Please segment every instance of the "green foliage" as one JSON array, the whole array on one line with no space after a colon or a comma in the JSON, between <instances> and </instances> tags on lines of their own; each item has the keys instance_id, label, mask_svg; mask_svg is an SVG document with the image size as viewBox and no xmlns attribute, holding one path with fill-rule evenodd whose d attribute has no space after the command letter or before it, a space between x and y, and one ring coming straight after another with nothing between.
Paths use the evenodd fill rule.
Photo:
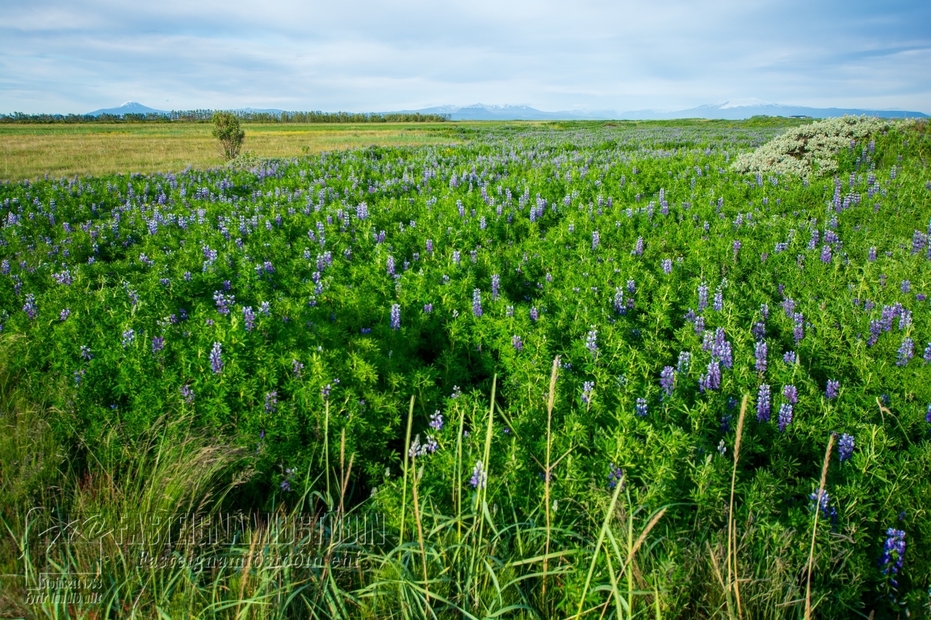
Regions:
<instances>
[{"instance_id":1,"label":"green foliage","mask_svg":"<svg viewBox=\"0 0 931 620\"><path fill-rule=\"evenodd\" d=\"M239 120L236 115L230 112L216 111L211 118L214 125L212 132L213 137L219 140L221 151L226 160L234 160L239 154L245 135L244 131L240 127Z\"/></svg>"},{"instance_id":2,"label":"green foliage","mask_svg":"<svg viewBox=\"0 0 931 620\"><path fill-rule=\"evenodd\" d=\"M856 446L847 461L832 457L825 482L835 516L821 515L812 558L812 603L822 617L927 615L931 538L927 499L931 492L931 377L925 351L931 340L931 272L925 231L931 215L927 125L894 123L874 142L847 142L834 157L838 179L774 173L752 177L727 169L730 162L780 134L767 124L708 123L553 126L502 125L468 129L468 145L409 149L372 148L285 161L246 160L233 167L171 175L127 175L0 185L0 321L4 338L17 338L5 371L31 391L44 385L51 410L41 455L67 445L78 479L96 463L162 490L126 494L188 505L197 494L221 494L229 506L307 514L327 509L369 510L385 519L386 542L364 548L364 570L352 576L278 572L267 578L204 574L185 580L187 614L215 611L232 599L257 609L260 600L290 601L279 616L486 616L567 617L581 609L591 617L718 617L741 604L744 617L801 617L814 519L810 495L818 486L829 434L851 434ZM906 551L895 585L879 565L888 528L905 531ZM211 445L243 460L254 474L227 493L232 463L196 460ZM36 467L9 496L39 498L55 468ZM750 398L738 463L733 462L738 401ZM798 391L791 424L776 423L786 385ZM186 479L170 460L188 461L205 481L173 487L164 481ZM771 420L755 416L762 384L772 387ZM119 574L112 582L137 595L148 577ZM5 462L34 440L0 444ZM720 387L702 387L716 358L721 372ZM475 489L469 481L481 460L488 487ZM675 368L671 395L659 383L666 366ZM719 328L730 349L729 365L714 343ZM405 439L412 395L411 441L417 453L409 459ZM761 340L769 346L765 370L754 361ZM828 379L841 383L836 399L824 393ZM708 308L698 307L701 284L708 286ZM164 584L189 576L159 572ZM608 486L623 469L623 488Z\"/></svg>"}]
</instances>

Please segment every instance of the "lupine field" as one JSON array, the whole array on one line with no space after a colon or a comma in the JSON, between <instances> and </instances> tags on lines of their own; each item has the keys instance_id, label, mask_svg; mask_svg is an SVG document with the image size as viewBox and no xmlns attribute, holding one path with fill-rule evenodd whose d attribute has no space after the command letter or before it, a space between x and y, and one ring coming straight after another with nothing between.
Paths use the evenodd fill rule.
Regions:
<instances>
[{"instance_id":1,"label":"lupine field","mask_svg":"<svg viewBox=\"0 0 931 620\"><path fill-rule=\"evenodd\" d=\"M25 466L4 463L6 528L21 554L29 541L20 516L36 498L71 515L140 497L182 497L139 490L145 454L156 443L215 442L233 460L223 494L194 485L187 510L260 510L295 515L331 510L381 515L388 531L383 545L362 546L360 570L303 569L247 578L241 572L134 569L107 554L102 570L108 616L95 607L7 605L39 617L170 617L801 617L929 617L931 608L931 132L923 122L891 123L835 152L836 170L799 175L734 171L733 161L786 131L788 123L681 123L473 126L459 145L360 149L183 173L40 180L0 184L0 339L5 376L47 406L43 419L77 482L73 494L24 488L13 502L9 478ZM196 470L202 453L177 450L178 475ZM55 566L67 573L93 561L75 551Z\"/></svg>"}]
</instances>

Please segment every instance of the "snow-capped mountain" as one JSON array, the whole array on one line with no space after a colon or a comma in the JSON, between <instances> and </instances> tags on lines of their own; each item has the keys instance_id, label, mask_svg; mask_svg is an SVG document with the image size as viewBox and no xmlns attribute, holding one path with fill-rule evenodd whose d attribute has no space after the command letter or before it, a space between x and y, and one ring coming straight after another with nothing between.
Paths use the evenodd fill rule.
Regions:
<instances>
[{"instance_id":1,"label":"snow-capped mountain","mask_svg":"<svg viewBox=\"0 0 931 620\"><path fill-rule=\"evenodd\" d=\"M129 101L117 107L97 110L87 113L87 116L99 116L103 114L115 115L120 116L128 114L168 114L168 112L147 107L137 102Z\"/></svg>"}]
</instances>

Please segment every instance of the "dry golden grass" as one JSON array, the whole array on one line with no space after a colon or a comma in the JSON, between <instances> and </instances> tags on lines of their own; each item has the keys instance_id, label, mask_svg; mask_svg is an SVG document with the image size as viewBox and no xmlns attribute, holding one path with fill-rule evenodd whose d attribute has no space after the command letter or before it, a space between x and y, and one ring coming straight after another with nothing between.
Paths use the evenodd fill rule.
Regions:
<instances>
[{"instance_id":1,"label":"dry golden grass","mask_svg":"<svg viewBox=\"0 0 931 620\"><path fill-rule=\"evenodd\" d=\"M166 124L0 125L0 178L13 181L48 176L53 178L126 172L177 172L188 167L207 168L221 165L223 161L211 132L211 124ZM412 124L296 125L244 124L246 137L243 149L260 158L293 157L325 151L370 146L407 146L456 142L456 128L449 124Z\"/></svg>"}]
</instances>

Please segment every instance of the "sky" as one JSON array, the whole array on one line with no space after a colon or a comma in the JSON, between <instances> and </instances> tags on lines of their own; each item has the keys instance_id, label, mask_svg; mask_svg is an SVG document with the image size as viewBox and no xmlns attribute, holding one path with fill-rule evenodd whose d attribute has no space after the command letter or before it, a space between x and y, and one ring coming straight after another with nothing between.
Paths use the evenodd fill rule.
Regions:
<instances>
[{"instance_id":1,"label":"sky","mask_svg":"<svg viewBox=\"0 0 931 620\"><path fill-rule=\"evenodd\" d=\"M931 3L926 0L763 0L574 0L452 0L321 1L317 0L161 0L157 2L102 0L0 0L0 113L84 113L133 101L161 110L258 108L367 112L420 109L440 105L496 104L527 105L543 110L675 110L741 98L805 106L911 110L931 114Z\"/></svg>"}]
</instances>

